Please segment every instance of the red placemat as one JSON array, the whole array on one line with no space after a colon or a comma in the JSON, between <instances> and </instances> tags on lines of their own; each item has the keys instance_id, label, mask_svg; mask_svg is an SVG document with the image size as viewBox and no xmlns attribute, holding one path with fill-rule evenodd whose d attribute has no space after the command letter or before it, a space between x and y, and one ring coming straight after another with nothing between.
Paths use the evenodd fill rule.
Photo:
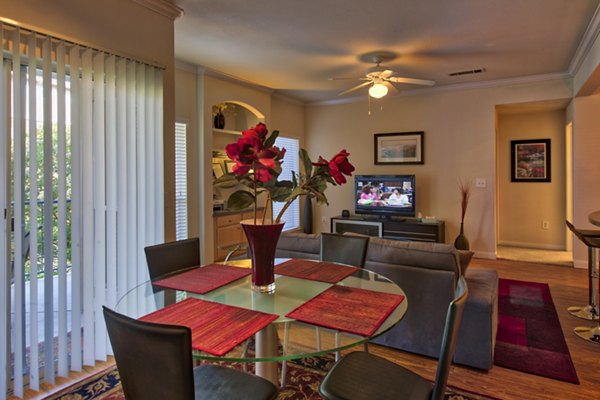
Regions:
<instances>
[{"instance_id":1,"label":"red placemat","mask_svg":"<svg viewBox=\"0 0 600 400\"><path fill-rule=\"evenodd\" d=\"M356 267L347 266L326 262L320 262L308 260L296 259L292 259L275 266L275 274L290 276L303 279L314 280L329 283L336 283L350 275L356 271Z\"/></svg>"},{"instance_id":2,"label":"red placemat","mask_svg":"<svg viewBox=\"0 0 600 400\"><path fill-rule=\"evenodd\" d=\"M292 311L285 316L301 321L324 327L357 334L363 336L371 336L404 299L402 295L378 292L365 289L335 285Z\"/></svg>"},{"instance_id":3,"label":"red placemat","mask_svg":"<svg viewBox=\"0 0 600 400\"><path fill-rule=\"evenodd\" d=\"M153 285L165 288L186 291L194 293L203 294L207 293L215 289L230 283L243 277L251 274L251 270L247 268L233 267L220 264L211 264L203 267L195 268L191 270L152 282Z\"/></svg>"},{"instance_id":4,"label":"red placemat","mask_svg":"<svg viewBox=\"0 0 600 400\"><path fill-rule=\"evenodd\" d=\"M192 330L192 348L218 356L222 356L276 319L278 315L266 313L222 304L194 298L189 298L177 303L173 304L140 318L140 320L158 323L187 326Z\"/></svg>"}]
</instances>

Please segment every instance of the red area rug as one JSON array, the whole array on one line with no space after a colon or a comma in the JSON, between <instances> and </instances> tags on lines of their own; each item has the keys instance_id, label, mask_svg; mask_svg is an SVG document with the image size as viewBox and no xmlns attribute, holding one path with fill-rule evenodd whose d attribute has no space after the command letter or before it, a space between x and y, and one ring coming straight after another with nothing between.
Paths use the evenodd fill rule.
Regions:
<instances>
[{"instance_id":1,"label":"red area rug","mask_svg":"<svg viewBox=\"0 0 600 400\"><path fill-rule=\"evenodd\" d=\"M499 317L495 349L494 364L503 367L550 378L577 384L579 381L561 327L555 307L547 284L504 279L499 279L498 311Z\"/></svg>"}]
</instances>

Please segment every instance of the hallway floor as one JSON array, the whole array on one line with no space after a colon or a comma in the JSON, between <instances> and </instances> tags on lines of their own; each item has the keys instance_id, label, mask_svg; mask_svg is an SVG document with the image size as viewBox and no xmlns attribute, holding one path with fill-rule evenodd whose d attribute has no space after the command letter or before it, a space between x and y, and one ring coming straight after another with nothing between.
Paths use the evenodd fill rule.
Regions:
<instances>
[{"instance_id":1,"label":"hallway floor","mask_svg":"<svg viewBox=\"0 0 600 400\"><path fill-rule=\"evenodd\" d=\"M533 262L558 265L573 267L573 257L572 252L540 249L527 248L504 246L497 246L497 259L511 260L516 261Z\"/></svg>"}]
</instances>

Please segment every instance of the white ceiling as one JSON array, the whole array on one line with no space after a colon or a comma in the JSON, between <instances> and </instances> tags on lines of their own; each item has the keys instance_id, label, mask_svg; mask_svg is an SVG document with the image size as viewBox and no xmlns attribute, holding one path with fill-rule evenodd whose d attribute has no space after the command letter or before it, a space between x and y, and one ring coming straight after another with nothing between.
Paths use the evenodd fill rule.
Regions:
<instances>
[{"instance_id":1,"label":"white ceiling","mask_svg":"<svg viewBox=\"0 0 600 400\"><path fill-rule=\"evenodd\" d=\"M379 50L397 53L397 59L385 64L402 76L436 81L436 86L526 77L534 79L549 74L572 74L577 60L578 48L595 29L586 31L590 25L598 25L594 18L600 4L600 0L376 0L363 1L342 0L176 0L176 4L184 10L184 15L175 22L175 51L177 59L244 81L269 88L307 103L336 99L338 93L359 83L353 80L329 81L330 77L362 77L372 64L364 62L364 54ZM486 73L451 77L447 73L485 67ZM399 85L401 90L419 90L421 86ZM366 88L357 93L366 97Z\"/></svg>"}]
</instances>

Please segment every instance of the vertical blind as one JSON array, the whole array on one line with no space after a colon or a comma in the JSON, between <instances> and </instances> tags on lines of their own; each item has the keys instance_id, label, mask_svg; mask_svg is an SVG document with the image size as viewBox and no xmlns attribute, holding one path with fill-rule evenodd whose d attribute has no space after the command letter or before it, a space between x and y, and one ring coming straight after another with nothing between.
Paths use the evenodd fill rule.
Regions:
<instances>
[{"instance_id":1,"label":"vertical blind","mask_svg":"<svg viewBox=\"0 0 600 400\"><path fill-rule=\"evenodd\" d=\"M292 180L292 171L299 172L299 158L298 154L299 150L299 141L296 139L278 136L274 144L280 148L285 148L286 152L284 160L282 164L282 171L280 177L281 180ZM285 223L284 230L291 230L300 227L300 221L299 198L297 198L284 213L282 219ZM285 203L277 202L273 202L273 218L275 218Z\"/></svg>"},{"instance_id":2,"label":"vertical blind","mask_svg":"<svg viewBox=\"0 0 600 400\"><path fill-rule=\"evenodd\" d=\"M188 239L188 213L187 209L188 205L187 184L187 123L175 123L175 203L176 225L176 240Z\"/></svg>"},{"instance_id":3,"label":"vertical blind","mask_svg":"<svg viewBox=\"0 0 600 400\"><path fill-rule=\"evenodd\" d=\"M0 67L0 279L0 400L12 394L22 398L26 385L38 391L42 380L53 383L56 377L105 359L111 352L102 314L102 304L114 308L118 298L147 277L143 246L164 241L163 166L163 71L159 68L5 24L0 22L2 60Z\"/></svg>"}]
</instances>

